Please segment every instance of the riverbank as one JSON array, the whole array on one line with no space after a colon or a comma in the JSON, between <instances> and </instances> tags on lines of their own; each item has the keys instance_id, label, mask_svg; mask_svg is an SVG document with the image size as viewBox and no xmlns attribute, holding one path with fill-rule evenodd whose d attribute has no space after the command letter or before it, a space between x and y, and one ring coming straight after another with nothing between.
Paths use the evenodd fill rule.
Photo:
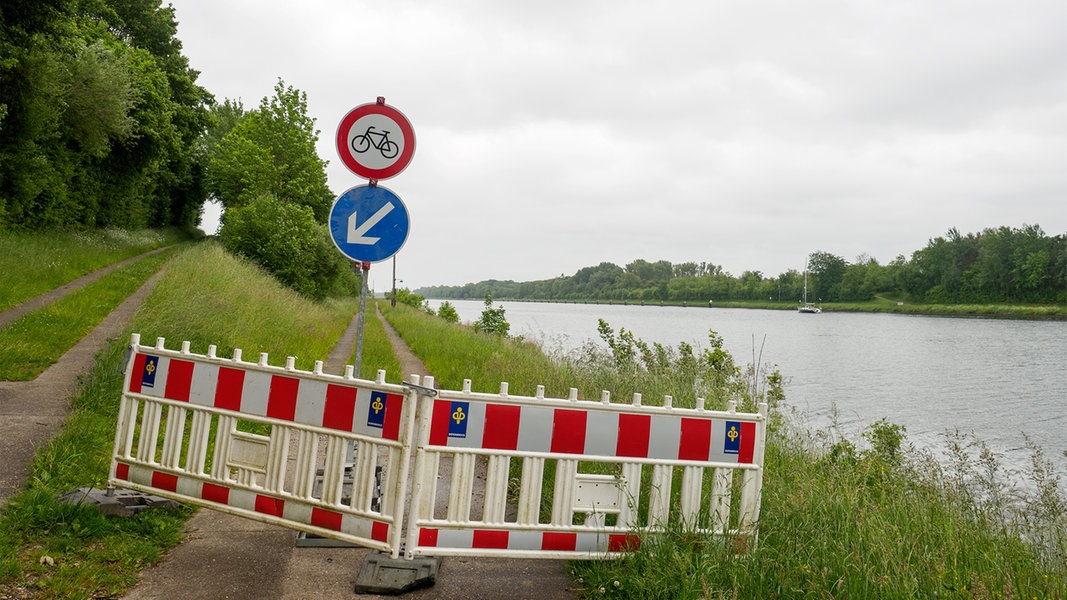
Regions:
<instances>
[{"instance_id":1,"label":"riverbank","mask_svg":"<svg viewBox=\"0 0 1067 600\"><path fill-rule=\"evenodd\" d=\"M836 303L821 303L817 305L825 312L856 312L961 317L1049 320L1067 320L1067 305L962 304L958 305L914 304L885 299L866 302ZM500 297L493 300L499 302L530 302L560 304L579 304L617 306L647 306L701 308L730 308L797 311L798 304L789 302L763 301L710 301L706 304L683 301L616 301L581 299L566 300L552 299L519 299ZM433 300L457 300L429 298Z\"/></svg>"}]
</instances>

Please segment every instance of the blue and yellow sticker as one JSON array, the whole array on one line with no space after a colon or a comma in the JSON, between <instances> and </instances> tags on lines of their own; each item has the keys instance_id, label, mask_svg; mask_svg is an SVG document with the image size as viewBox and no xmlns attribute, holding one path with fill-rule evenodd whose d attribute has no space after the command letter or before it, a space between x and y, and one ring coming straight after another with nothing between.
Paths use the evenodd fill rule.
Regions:
<instances>
[{"instance_id":1,"label":"blue and yellow sticker","mask_svg":"<svg viewBox=\"0 0 1067 600\"><path fill-rule=\"evenodd\" d=\"M448 437L457 438L466 438L467 434L467 424L469 412L469 402L452 401L450 407L450 411L448 431Z\"/></svg>"},{"instance_id":2,"label":"blue and yellow sticker","mask_svg":"<svg viewBox=\"0 0 1067 600\"><path fill-rule=\"evenodd\" d=\"M142 386L147 387L154 387L155 380L158 369L159 357L149 355L145 355L145 360L142 372L141 379Z\"/></svg>"},{"instance_id":3,"label":"blue and yellow sticker","mask_svg":"<svg viewBox=\"0 0 1067 600\"><path fill-rule=\"evenodd\" d=\"M739 454L740 450L741 436L741 431L740 422L732 421L727 421L725 425L725 430L724 447L723 452L726 454Z\"/></svg>"},{"instance_id":4,"label":"blue and yellow sticker","mask_svg":"<svg viewBox=\"0 0 1067 600\"><path fill-rule=\"evenodd\" d=\"M386 403L388 398L386 392L376 391L371 393L371 400L368 411L367 426L382 429L384 428Z\"/></svg>"}]
</instances>

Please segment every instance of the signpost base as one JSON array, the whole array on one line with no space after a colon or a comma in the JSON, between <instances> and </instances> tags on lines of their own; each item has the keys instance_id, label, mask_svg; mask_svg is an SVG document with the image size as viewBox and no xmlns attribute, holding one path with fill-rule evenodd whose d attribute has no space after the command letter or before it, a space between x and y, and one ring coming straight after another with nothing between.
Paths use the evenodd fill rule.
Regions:
<instances>
[{"instance_id":1,"label":"signpost base","mask_svg":"<svg viewBox=\"0 0 1067 600\"><path fill-rule=\"evenodd\" d=\"M420 557L410 560L399 558L393 559L386 553L375 551L366 557L356 579L354 591L359 594L373 594L394 595L432 586L435 584L439 561L436 557Z\"/></svg>"}]
</instances>

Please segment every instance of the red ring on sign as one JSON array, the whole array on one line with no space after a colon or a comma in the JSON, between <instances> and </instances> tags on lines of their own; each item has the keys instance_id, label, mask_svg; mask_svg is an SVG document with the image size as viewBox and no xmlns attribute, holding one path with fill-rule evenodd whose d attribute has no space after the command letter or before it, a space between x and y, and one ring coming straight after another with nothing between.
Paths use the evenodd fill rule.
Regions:
<instances>
[{"instance_id":1,"label":"red ring on sign","mask_svg":"<svg viewBox=\"0 0 1067 600\"><path fill-rule=\"evenodd\" d=\"M403 171L410 162L415 150L415 138L412 126L406 117L398 110L388 105L369 103L357 107L353 109L343 117L338 127L336 137L336 147L342 163L351 171L360 177L379 180L392 177ZM394 162L388 167L377 169L366 166L357 161L348 146L348 135L351 128L360 118L370 114L377 114L382 115L394 121L399 127L404 141L403 150Z\"/></svg>"}]
</instances>

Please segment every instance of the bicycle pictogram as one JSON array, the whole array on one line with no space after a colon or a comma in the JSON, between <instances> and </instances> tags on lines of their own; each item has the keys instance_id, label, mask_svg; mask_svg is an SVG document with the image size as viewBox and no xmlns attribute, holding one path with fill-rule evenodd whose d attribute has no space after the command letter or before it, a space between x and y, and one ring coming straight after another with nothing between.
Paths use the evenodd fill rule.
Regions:
<instances>
[{"instance_id":1,"label":"bicycle pictogram","mask_svg":"<svg viewBox=\"0 0 1067 600\"><path fill-rule=\"evenodd\" d=\"M373 147L379 151L384 158L389 159L395 158L399 152L399 144L388 139L389 131L383 130L378 131L372 126L368 126L367 130L362 134L356 136L352 139L351 144L352 150L357 153L363 153Z\"/></svg>"}]
</instances>

